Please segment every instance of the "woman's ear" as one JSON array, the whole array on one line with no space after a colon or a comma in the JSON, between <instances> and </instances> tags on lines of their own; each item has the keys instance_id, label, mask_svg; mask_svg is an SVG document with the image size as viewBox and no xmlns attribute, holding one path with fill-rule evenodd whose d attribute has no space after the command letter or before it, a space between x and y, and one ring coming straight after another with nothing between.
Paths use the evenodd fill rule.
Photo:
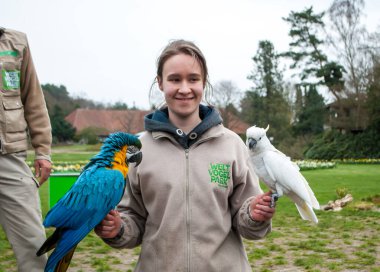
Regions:
<instances>
[{"instance_id":1,"label":"woman's ear","mask_svg":"<svg viewBox=\"0 0 380 272\"><path fill-rule=\"evenodd\" d=\"M162 91L163 89L162 85L162 81L161 77L157 76L156 79L160 90Z\"/></svg>"}]
</instances>

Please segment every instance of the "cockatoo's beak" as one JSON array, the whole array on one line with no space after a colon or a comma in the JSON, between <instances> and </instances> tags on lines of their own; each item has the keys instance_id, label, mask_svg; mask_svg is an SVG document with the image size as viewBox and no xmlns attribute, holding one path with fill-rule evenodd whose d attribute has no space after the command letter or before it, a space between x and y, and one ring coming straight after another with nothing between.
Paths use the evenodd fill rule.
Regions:
<instances>
[{"instance_id":1,"label":"cockatoo's beak","mask_svg":"<svg viewBox=\"0 0 380 272\"><path fill-rule=\"evenodd\" d=\"M141 163L142 159L143 156L141 151L135 146L128 146L127 151L127 163L135 163L135 166L137 166Z\"/></svg>"},{"instance_id":2,"label":"cockatoo's beak","mask_svg":"<svg viewBox=\"0 0 380 272\"><path fill-rule=\"evenodd\" d=\"M254 149L257 143L257 141L255 139L251 138L249 138L248 141L248 146L250 150Z\"/></svg>"}]
</instances>

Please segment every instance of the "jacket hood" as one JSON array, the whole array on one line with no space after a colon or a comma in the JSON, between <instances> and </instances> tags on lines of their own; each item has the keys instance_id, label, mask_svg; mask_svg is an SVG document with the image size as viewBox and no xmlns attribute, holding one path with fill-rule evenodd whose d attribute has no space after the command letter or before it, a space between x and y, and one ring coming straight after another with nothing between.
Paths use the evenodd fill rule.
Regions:
<instances>
[{"instance_id":1,"label":"jacket hood","mask_svg":"<svg viewBox=\"0 0 380 272\"><path fill-rule=\"evenodd\" d=\"M145 130L151 132L166 132L172 135L184 148L188 148L192 144L206 131L210 128L222 123L222 119L219 113L215 108L210 106L200 105L199 110L200 117L202 121L188 134L186 134L180 129L174 126L169 120L168 111L167 107L156 111L145 116L144 120L145 126Z\"/></svg>"}]
</instances>

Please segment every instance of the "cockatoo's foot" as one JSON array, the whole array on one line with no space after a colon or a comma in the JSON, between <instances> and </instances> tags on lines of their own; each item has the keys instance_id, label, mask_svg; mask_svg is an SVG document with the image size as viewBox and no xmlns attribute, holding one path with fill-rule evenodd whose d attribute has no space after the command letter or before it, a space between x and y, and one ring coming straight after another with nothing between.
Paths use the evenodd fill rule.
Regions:
<instances>
[{"instance_id":1,"label":"cockatoo's foot","mask_svg":"<svg viewBox=\"0 0 380 272\"><path fill-rule=\"evenodd\" d=\"M271 203L270 207L272 208L275 207L276 203L277 199L278 201L279 195L276 193L272 193L271 196Z\"/></svg>"}]
</instances>

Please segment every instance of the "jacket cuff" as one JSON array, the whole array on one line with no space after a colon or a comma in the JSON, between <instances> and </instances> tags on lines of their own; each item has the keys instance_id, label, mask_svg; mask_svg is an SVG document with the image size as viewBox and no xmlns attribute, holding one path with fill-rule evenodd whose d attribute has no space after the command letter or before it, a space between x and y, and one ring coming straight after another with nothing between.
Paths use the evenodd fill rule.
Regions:
<instances>
[{"instance_id":1,"label":"jacket cuff","mask_svg":"<svg viewBox=\"0 0 380 272\"><path fill-rule=\"evenodd\" d=\"M244 222L245 222L247 226L251 227L253 229L261 229L264 225L268 225L270 222L270 220L266 221L257 221L252 218L250 209L250 205L251 201L256 197L251 197L244 202L242 208L243 212L241 213L241 217Z\"/></svg>"},{"instance_id":2,"label":"jacket cuff","mask_svg":"<svg viewBox=\"0 0 380 272\"><path fill-rule=\"evenodd\" d=\"M113 242L117 241L122 238L123 235L125 231L124 223L122 223L121 227L118 234L115 237L111 238L103 238L104 241L112 243Z\"/></svg>"},{"instance_id":3,"label":"jacket cuff","mask_svg":"<svg viewBox=\"0 0 380 272\"><path fill-rule=\"evenodd\" d=\"M271 230L271 220L263 221L261 222L253 220L250 217L248 210L248 208L251 202L255 197L253 196L246 200L243 204L239 211L238 221L237 228L239 233L242 237L250 240L254 240L261 239L267 235Z\"/></svg>"},{"instance_id":4,"label":"jacket cuff","mask_svg":"<svg viewBox=\"0 0 380 272\"><path fill-rule=\"evenodd\" d=\"M51 161L51 157L50 155L36 154L35 155L35 160L48 160L46 161L53 162Z\"/></svg>"},{"instance_id":5,"label":"jacket cuff","mask_svg":"<svg viewBox=\"0 0 380 272\"><path fill-rule=\"evenodd\" d=\"M122 216L122 225L120 230L118 234L113 238L101 238L104 242L112 247L117 248L132 248L138 245L139 243L139 237L137 232L136 234L136 229L137 227L131 219L123 218Z\"/></svg>"}]
</instances>

